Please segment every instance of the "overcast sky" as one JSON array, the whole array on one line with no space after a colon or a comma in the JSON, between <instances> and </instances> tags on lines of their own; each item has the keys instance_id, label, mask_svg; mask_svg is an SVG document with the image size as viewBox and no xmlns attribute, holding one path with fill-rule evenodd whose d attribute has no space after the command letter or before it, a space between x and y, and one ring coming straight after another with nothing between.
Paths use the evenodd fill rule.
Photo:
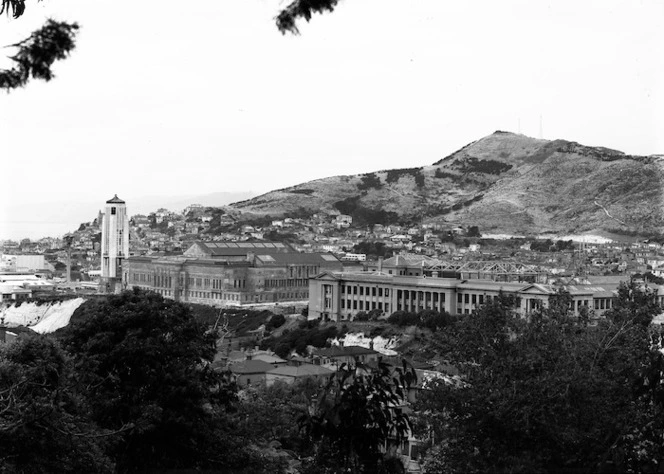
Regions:
<instances>
[{"instance_id":1,"label":"overcast sky","mask_svg":"<svg viewBox=\"0 0 664 474\"><path fill-rule=\"evenodd\" d=\"M76 50L55 68L57 77L49 83L35 82L8 94L0 93L0 238L57 236L76 228L82 220L65 212L69 203L89 204L89 221L114 193L131 203L146 195L186 195L228 191L265 192L321 177L431 164L468 143L501 129L540 137L540 115L545 139L561 138L644 155L664 152L664 4L661 0L342 0L336 11L301 25L301 36L281 35L272 20L282 3L277 0L199 0L195 2L144 0L126 3L108 0L29 0L25 15L18 20L0 19L0 46L25 38L48 17L81 24ZM11 66L0 53L0 68Z\"/></svg>"}]
</instances>

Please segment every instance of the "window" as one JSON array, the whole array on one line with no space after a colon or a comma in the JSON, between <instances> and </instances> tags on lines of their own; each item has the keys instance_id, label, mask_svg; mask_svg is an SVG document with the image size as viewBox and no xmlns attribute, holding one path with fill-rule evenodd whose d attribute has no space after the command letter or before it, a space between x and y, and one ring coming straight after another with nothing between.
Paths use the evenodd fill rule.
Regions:
<instances>
[{"instance_id":1,"label":"window","mask_svg":"<svg viewBox=\"0 0 664 474\"><path fill-rule=\"evenodd\" d=\"M457 303L462 303L463 295L460 293L458 293L457 296Z\"/></svg>"},{"instance_id":2,"label":"window","mask_svg":"<svg viewBox=\"0 0 664 474\"><path fill-rule=\"evenodd\" d=\"M473 294L472 297L472 304L476 304L477 302L477 295Z\"/></svg>"},{"instance_id":3,"label":"window","mask_svg":"<svg viewBox=\"0 0 664 474\"><path fill-rule=\"evenodd\" d=\"M389 297L389 291L391 291L387 288L386 287L384 294L387 297Z\"/></svg>"},{"instance_id":4,"label":"window","mask_svg":"<svg viewBox=\"0 0 664 474\"><path fill-rule=\"evenodd\" d=\"M116 207L111 207L111 215L116 215Z\"/></svg>"},{"instance_id":5,"label":"window","mask_svg":"<svg viewBox=\"0 0 664 474\"><path fill-rule=\"evenodd\" d=\"M467 304L469 303L469 294L464 294L464 303Z\"/></svg>"}]
</instances>

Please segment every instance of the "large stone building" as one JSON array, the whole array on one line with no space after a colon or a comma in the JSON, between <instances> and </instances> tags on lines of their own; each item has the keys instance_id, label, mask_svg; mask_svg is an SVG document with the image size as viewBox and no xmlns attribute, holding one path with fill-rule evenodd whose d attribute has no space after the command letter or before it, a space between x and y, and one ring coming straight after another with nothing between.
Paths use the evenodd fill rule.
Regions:
<instances>
[{"instance_id":1,"label":"large stone building","mask_svg":"<svg viewBox=\"0 0 664 474\"><path fill-rule=\"evenodd\" d=\"M230 306L291 301L305 301L309 299L309 278L325 271L342 271L341 261L331 254L311 253L297 253L289 244L270 242L195 242L183 255L172 257L131 257L125 261L124 278L128 287L135 286L152 290L174 300L220 306Z\"/></svg>"},{"instance_id":2,"label":"large stone building","mask_svg":"<svg viewBox=\"0 0 664 474\"><path fill-rule=\"evenodd\" d=\"M101 279L100 290L103 292L114 292L121 289L123 270L123 262L129 255L129 219L126 207L126 203L115 195L114 197L106 202L105 211L102 218L101 264Z\"/></svg>"},{"instance_id":3,"label":"large stone building","mask_svg":"<svg viewBox=\"0 0 664 474\"><path fill-rule=\"evenodd\" d=\"M351 320L361 311L367 312L375 310L387 315L396 311L417 312L424 310L446 311L451 314L470 314L475 308L490 301L501 293L515 295L518 311L524 315L539 307L548 307L550 296L556 294L556 288L543 284L523 282L511 282L477 279L462 279L458 277L390 274L383 272L324 272L310 279L309 290L309 318L338 321ZM611 307L615 295L611 290L592 285L565 286L572 298L572 309L577 315L584 306L599 315Z\"/></svg>"}]
</instances>

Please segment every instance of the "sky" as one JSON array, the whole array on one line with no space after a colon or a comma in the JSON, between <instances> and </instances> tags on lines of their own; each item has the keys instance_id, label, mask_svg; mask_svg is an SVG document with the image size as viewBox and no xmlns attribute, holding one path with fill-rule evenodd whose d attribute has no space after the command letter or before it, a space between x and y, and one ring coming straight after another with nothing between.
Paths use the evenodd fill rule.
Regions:
<instances>
[{"instance_id":1,"label":"sky","mask_svg":"<svg viewBox=\"0 0 664 474\"><path fill-rule=\"evenodd\" d=\"M341 0L335 11L299 24L301 35L280 34L272 20L285 0L199 0L195 2L143 0L126 4L108 0L30 0L23 18L0 18L0 47L24 39L47 18L80 23L77 47L68 59L55 64L56 78L48 83L36 81L0 97L0 239L62 235L95 218L98 210L115 194L126 200L130 215L145 196L175 196L248 191L257 194L324 177L432 164L467 144L501 129L540 138L552 139L565 139L641 155L664 154L664 2L657 0ZM0 48L0 69L12 66L5 57L12 49Z\"/></svg>"}]
</instances>

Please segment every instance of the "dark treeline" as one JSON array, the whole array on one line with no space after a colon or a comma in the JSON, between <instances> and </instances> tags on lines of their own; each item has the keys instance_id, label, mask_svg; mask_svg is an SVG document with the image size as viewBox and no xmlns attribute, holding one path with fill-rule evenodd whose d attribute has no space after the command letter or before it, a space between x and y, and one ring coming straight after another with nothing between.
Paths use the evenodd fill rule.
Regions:
<instances>
[{"instance_id":1,"label":"dark treeline","mask_svg":"<svg viewBox=\"0 0 664 474\"><path fill-rule=\"evenodd\" d=\"M385 323L397 327L418 326L423 349L457 368L460 376L433 377L420 381L415 402L407 412L400 408L417 378L407 365L397 368L380 364L356 372L345 366L323 386L313 380L239 390L225 371L211 370L217 334L209 328L213 314L194 316L193 308L137 289L119 295L91 300L79 307L68 326L52 336L30 336L0 348L0 472L150 472L203 470L232 473L279 473L404 472L400 459L383 452L388 438L397 446L409 432L417 438L424 472L657 472L664 457L664 362L660 350L662 334L650 321L661 311L652 293L631 283L620 287L615 306L595 325L568 312L570 296L563 292L553 296L548 306L524 319L515 312L512 299L502 296L461 318L431 311L392 314ZM304 354L308 345L323 347L348 329L307 322L262 342L284 357L294 350ZM238 313L238 319L263 319L271 328L283 326L283 318Z\"/></svg>"}]
</instances>

